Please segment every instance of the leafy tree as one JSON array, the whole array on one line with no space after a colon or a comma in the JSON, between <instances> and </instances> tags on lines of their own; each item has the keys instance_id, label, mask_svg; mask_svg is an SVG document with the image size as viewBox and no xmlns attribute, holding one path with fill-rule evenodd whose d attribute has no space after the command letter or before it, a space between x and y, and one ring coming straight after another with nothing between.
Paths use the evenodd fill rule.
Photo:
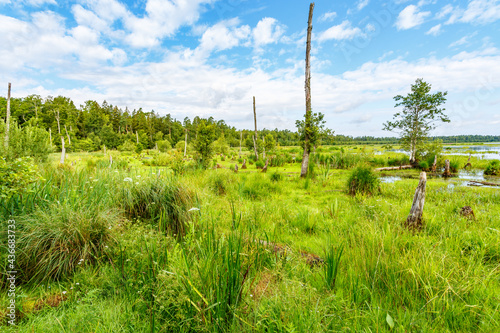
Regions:
<instances>
[{"instance_id":1,"label":"leafy tree","mask_svg":"<svg viewBox=\"0 0 500 333\"><path fill-rule=\"evenodd\" d=\"M215 153L227 155L229 151L229 146L226 141L225 138L224 133L222 133L220 137L213 143Z\"/></svg>"},{"instance_id":2,"label":"leafy tree","mask_svg":"<svg viewBox=\"0 0 500 333\"><path fill-rule=\"evenodd\" d=\"M397 102L395 107L403 106L403 110L397 113L393 116L394 121L389 121L384 124L384 130L393 131L399 131L402 147L410 152L410 161L412 164L416 163L418 156L417 152L422 151L429 136L429 132L435 128L435 123L439 121L444 122L450 122L449 118L442 112L446 109L438 107L446 101L447 92L439 92L432 94L430 92L432 86L419 77L411 87L411 92L405 97L399 94L393 98Z\"/></svg>"},{"instance_id":3,"label":"leafy tree","mask_svg":"<svg viewBox=\"0 0 500 333\"><path fill-rule=\"evenodd\" d=\"M276 142L273 135L271 134L267 134L265 137L265 141L264 146L266 150L266 152L270 152L271 151L275 148L276 144Z\"/></svg>"},{"instance_id":4,"label":"leafy tree","mask_svg":"<svg viewBox=\"0 0 500 333\"><path fill-rule=\"evenodd\" d=\"M207 124L207 122L203 120L197 127L196 138L194 142L194 148L199 155L201 164L204 168L208 167L214 149L212 144L215 138L215 124Z\"/></svg>"}]
</instances>

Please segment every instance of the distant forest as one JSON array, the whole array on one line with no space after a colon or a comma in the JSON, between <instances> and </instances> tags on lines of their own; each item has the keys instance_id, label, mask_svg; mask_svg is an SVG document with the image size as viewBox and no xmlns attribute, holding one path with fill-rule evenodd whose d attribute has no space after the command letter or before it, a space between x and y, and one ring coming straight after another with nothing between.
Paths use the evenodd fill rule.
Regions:
<instances>
[{"instance_id":1,"label":"distant forest","mask_svg":"<svg viewBox=\"0 0 500 333\"><path fill-rule=\"evenodd\" d=\"M169 114L161 116L154 111L147 112L141 109L129 111L128 107L124 110L110 104L105 101L101 104L95 101L89 100L77 108L71 99L63 96L42 98L38 95L31 95L24 98L11 98L11 117L22 127L29 125L35 126L50 131L53 144L60 147L61 143L60 137L71 137L72 145L72 150L92 151L100 149L103 145L112 149L117 148L127 141L135 142L138 140L144 148L149 149L154 148L156 143L163 140L168 140L173 147L179 142L183 141L187 131L188 143L195 139L196 128L203 119L199 117L190 118L186 116L182 121L174 118ZM253 129L241 130L227 124L222 120L217 120L210 116L206 121L211 124L215 124L217 137L224 137L226 143L235 148L240 145L240 135L243 140L243 145L252 147ZM321 140L321 144L326 145L351 144L398 144L398 137L384 137L378 138L369 136L353 137L349 135L325 135ZM264 137L270 134L280 146L290 146L299 145L299 136L296 131L272 129L259 129L259 136ZM433 140L441 139L445 143L461 143L494 142L500 141L500 136L482 135L434 136ZM6 115L6 98L0 96L0 116L5 119Z\"/></svg>"}]
</instances>

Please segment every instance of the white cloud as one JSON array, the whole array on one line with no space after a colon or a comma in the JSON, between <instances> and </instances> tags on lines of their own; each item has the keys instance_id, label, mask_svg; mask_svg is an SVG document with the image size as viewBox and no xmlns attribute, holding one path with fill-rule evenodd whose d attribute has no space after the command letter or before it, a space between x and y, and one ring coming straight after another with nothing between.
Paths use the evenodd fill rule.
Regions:
<instances>
[{"instance_id":1,"label":"white cloud","mask_svg":"<svg viewBox=\"0 0 500 333\"><path fill-rule=\"evenodd\" d=\"M357 5L357 9L360 10L361 10L368 5L370 0L359 0L358 4Z\"/></svg>"},{"instance_id":2,"label":"white cloud","mask_svg":"<svg viewBox=\"0 0 500 333\"><path fill-rule=\"evenodd\" d=\"M419 12L419 8L414 5L409 5L400 12L398 16L397 20L395 24L398 30L405 30L410 29L416 27L420 25L424 22L425 18L431 14L430 12Z\"/></svg>"},{"instance_id":3,"label":"white cloud","mask_svg":"<svg viewBox=\"0 0 500 333\"><path fill-rule=\"evenodd\" d=\"M235 18L235 19L220 22L205 30L202 36L198 49L204 52L209 52L213 50L218 51L229 49L238 46L242 40L248 39L251 30L248 25L237 27L239 20Z\"/></svg>"},{"instance_id":4,"label":"white cloud","mask_svg":"<svg viewBox=\"0 0 500 333\"><path fill-rule=\"evenodd\" d=\"M454 7L448 4L440 11L436 17L439 19L449 16L448 20L444 23L448 24L461 23L484 24L492 23L500 19L500 3L496 0L473 0L468 3L467 8Z\"/></svg>"},{"instance_id":5,"label":"white cloud","mask_svg":"<svg viewBox=\"0 0 500 333\"><path fill-rule=\"evenodd\" d=\"M258 22L252 33L253 34L254 42L257 47L268 44L275 43L280 39L284 32L284 28L275 18L265 17Z\"/></svg>"},{"instance_id":6,"label":"white cloud","mask_svg":"<svg viewBox=\"0 0 500 333\"><path fill-rule=\"evenodd\" d=\"M325 13L319 17L318 21L321 22L332 21L337 15L337 13L335 12L327 12Z\"/></svg>"},{"instance_id":7,"label":"white cloud","mask_svg":"<svg viewBox=\"0 0 500 333\"><path fill-rule=\"evenodd\" d=\"M23 2L29 5L38 7L44 4L51 4L55 5L57 4L55 0L24 0Z\"/></svg>"},{"instance_id":8,"label":"white cloud","mask_svg":"<svg viewBox=\"0 0 500 333\"><path fill-rule=\"evenodd\" d=\"M441 29L442 25L441 24L437 24L431 28L426 32L427 35L431 35L435 36L439 35L442 31Z\"/></svg>"},{"instance_id":9,"label":"white cloud","mask_svg":"<svg viewBox=\"0 0 500 333\"><path fill-rule=\"evenodd\" d=\"M362 30L357 27L353 27L349 21L345 20L339 25L334 26L319 34L318 40L321 42L328 40L333 40L331 39L338 40L351 39L358 35L362 35Z\"/></svg>"},{"instance_id":10,"label":"white cloud","mask_svg":"<svg viewBox=\"0 0 500 333\"><path fill-rule=\"evenodd\" d=\"M452 48L464 45L470 44L470 39L476 36L478 32L474 32L474 33L467 35L454 42L449 45L450 48Z\"/></svg>"}]
</instances>

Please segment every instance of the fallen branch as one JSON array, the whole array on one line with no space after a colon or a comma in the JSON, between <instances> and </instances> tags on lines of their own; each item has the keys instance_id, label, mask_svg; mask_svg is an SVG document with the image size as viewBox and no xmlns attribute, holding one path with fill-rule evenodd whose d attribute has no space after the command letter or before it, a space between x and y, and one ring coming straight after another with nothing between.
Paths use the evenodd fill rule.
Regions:
<instances>
[{"instance_id":1,"label":"fallen branch","mask_svg":"<svg viewBox=\"0 0 500 333\"><path fill-rule=\"evenodd\" d=\"M500 186L500 184L496 183L487 182L479 181L469 181L469 183L478 184L486 185L491 186Z\"/></svg>"},{"instance_id":2,"label":"fallen branch","mask_svg":"<svg viewBox=\"0 0 500 333\"><path fill-rule=\"evenodd\" d=\"M376 168L375 171L384 171L397 170L408 169L413 168L413 165L401 165L403 166L390 167Z\"/></svg>"}]
</instances>

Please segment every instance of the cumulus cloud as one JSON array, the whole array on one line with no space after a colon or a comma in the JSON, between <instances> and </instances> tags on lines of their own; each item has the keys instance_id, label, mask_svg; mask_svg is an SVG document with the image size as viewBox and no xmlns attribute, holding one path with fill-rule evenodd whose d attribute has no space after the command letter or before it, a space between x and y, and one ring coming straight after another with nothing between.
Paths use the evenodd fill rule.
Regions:
<instances>
[{"instance_id":1,"label":"cumulus cloud","mask_svg":"<svg viewBox=\"0 0 500 333\"><path fill-rule=\"evenodd\" d=\"M370 0L360 0L357 5L357 9L360 10L361 10L366 7L369 3Z\"/></svg>"},{"instance_id":2,"label":"cumulus cloud","mask_svg":"<svg viewBox=\"0 0 500 333\"><path fill-rule=\"evenodd\" d=\"M321 42L329 40L338 40L351 39L358 35L363 34L361 30L357 27L353 27L349 21L345 20L341 24L333 26L325 31L320 33L318 39Z\"/></svg>"},{"instance_id":3,"label":"cumulus cloud","mask_svg":"<svg viewBox=\"0 0 500 333\"><path fill-rule=\"evenodd\" d=\"M246 40L249 37L251 30L249 26L245 25L238 27L239 21L237 18L220 22L206 29L202 35L198 49L204 52L211 52L212 50L219 51L229 49L238 46L242 40Z\"/></svg>"},{"instance_id":4,"label":"cumulus cloud","mask_svg":"<svg viewBox=\"0 0 500 333\"><path fill-rule=\"evenodd\" d=\"M441 33L441 29L442 25L441 24L437 24L431 28L426 32L427 35L431 35L436 36L440 34Z\"/></svg>"},{"instance_id":5,"label":"cumulus cloud","mask_svg":"<svg viewBox=\"0 0 500 333\"><path fill-rule=\"evenodd\" d=\"M419 8L414 5L409 5L402 10L399 14L397 20L395 24L398 30L405 30L413 28L418 26L424 23L426 17L427 17L432 13L428 12L419 12Z\"/></svg>"},{"instance_id":6,"label":"cumulus cloud","mask_svg":"<svg viewBox=\"0 0 500 333\"><path fill-rule=\"evenodd\" d=\"M265 17L258 22L252 33L253 35L255 46L259 47L267 44L276 43L284 33L284 27L274 18L269 17Z\"/></svg>"}]
</instances>

